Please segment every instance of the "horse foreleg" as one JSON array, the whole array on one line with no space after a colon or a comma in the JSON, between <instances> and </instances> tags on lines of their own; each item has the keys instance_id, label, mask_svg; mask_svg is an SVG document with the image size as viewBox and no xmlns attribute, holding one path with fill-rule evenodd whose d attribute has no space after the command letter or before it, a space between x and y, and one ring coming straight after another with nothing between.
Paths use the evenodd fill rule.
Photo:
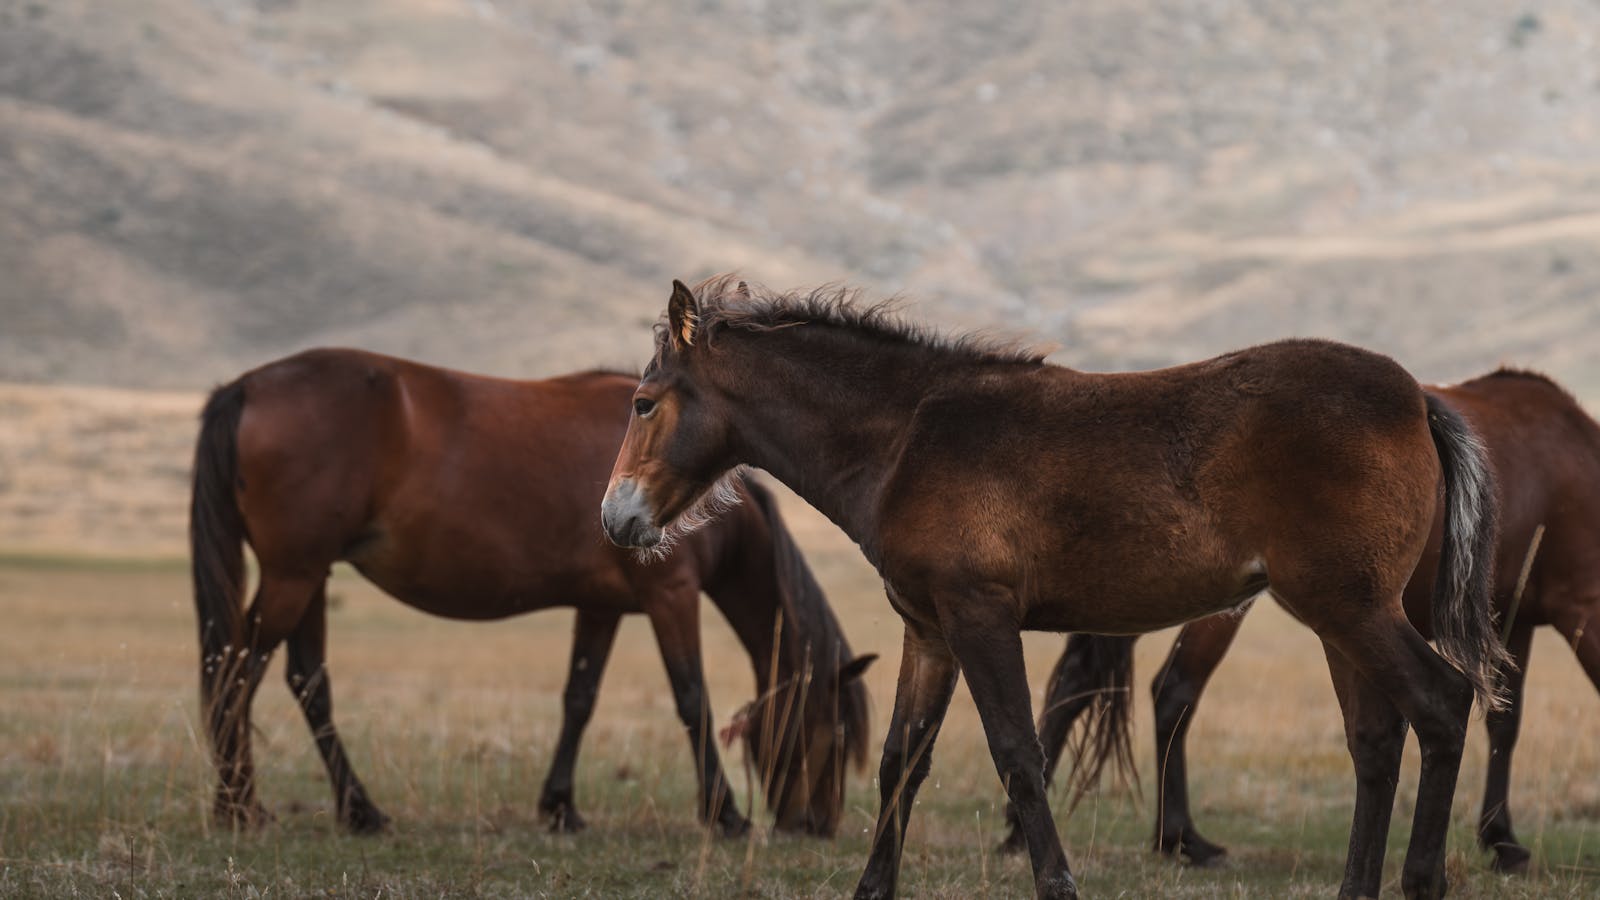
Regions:
<instances>
[{"instance_id":1,"label":"horse foreleg","mask_svg":"<svg viewBox=\"0 0 1600 900\"><path fill-rule=\"evenodd\" d=\"M1483 805L1479 826L1480 846L1495 853L1494 869L1504 872L1526 872L1531 853L1514 836L1509 809L1509 783L1512 758L1519 732L1525 674L1531 651L1532 626L1523 625L1513 629L1509 637L1508 648L1512 655L1514 666L1504 672L1504 686L1507 696L1505 709L1488 711L1484 720L1489 739L1490 753Z\"/></svg>"},{"instance_id":2,"label":"horse foreleg","mask_svg":"<svg viewBox=\"0 0 1600 900\"><path fill-rule=\"evenodd\" d=\"M933 745L953 692L958 669L955 659L942 636L922 634L907 623L894 709L885 739L879 773L880 807L870 855L855 893L855 898L893 898L905 833L918 788L925 779L931 766Z\"/></svg>"},{"instance_id":3,"label":"horse foreleg","mask_svg":"<svg viewBox=\"0 0 1600 900\"><path fill-rule=\"evenodd\" d=\"M1226 613L1191 622L1182 629L1165 663L1150 685L1154 704L1156 756L1158 770L1157 819L1154 846L1160 852L1180 855L1200 867L1226 856L1226 849L1201 837L1193 821L1189 807L1186 755L1186 737L1199 700L1212 674L1228 651L1242 623L1242 616Z\"/></svg>"},{"instance_id":4,"label":"horse foreleg","mask_svg":"<svg viewBox=\"0 0 1600 900\"><path fill-rule=\"evenodd\" d=\"M352 832L365 834L381 832L390 820L370 800L362 783L353 771L334 724L330 677L326 665L326 585L320 583L311 602L287 639L286 682L302 711L326 768L334 792L338 821Z\"/></svg>"},{"instance_id":5,"label":"horse foreleg","mask_svg":"<svg viewBox=\"0 0 1600 900\"><path fill-rule=\"evenodd\" d=\"M1043 779L1043 756L1031 712L1019 623L1014 619L1016 604L1008 593L989 591L941 598L938 606L941 624L963 672L982 720L992 758L1016 814L1028 846L1037 898L1075 898L1078 894L1049 807Z\"/></svg>"},{"instance_id":6,"label":"horse foreleg","mask_svg":"<svg viewBox=\"0 0 1600 900\"><path fill-rule=\"evenodd\" d=\"M543 786L538 804L539 811L550 818L552 831L574 833L584 830L586 824L576 809L573 798L574 770L581 737L592 715L598 691L620 621L620 615L610 612L594 612L580 609L576 616L569 672L563 696L563 720L555 756Z\"/></svg>"},{"instance_id":7,"label":"horse foreleg","mask_svg":"<svg viewBox=\"0 0 1600 900\"><path fill-rule=\"evenodd\" d=\"M740 837L748 831L750 823L739 811L725 776L716 745L715 725L704 681L698 620L698 592L679 592L650 603L647 610L670 680L679 716L686 730L695 759L699 788L699 814L702 822L714 825L721 836Z\"/></svg>"}]
</instances>

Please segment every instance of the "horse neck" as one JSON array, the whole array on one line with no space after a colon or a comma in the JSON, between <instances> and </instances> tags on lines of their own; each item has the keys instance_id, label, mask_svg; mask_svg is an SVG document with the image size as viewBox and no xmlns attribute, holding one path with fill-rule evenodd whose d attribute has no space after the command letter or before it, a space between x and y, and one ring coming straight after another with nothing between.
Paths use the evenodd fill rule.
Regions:
<instances>
[{"instance_id":1,"label":"horse neck","mask_svg":"<svg viewBox=\"0 0 1600 900\"><path fill-rule=\"evenodd\" d=\"M941 368L921 355L836 328L804 326L761 332L731 332L719 338L718 385L731 405L738 461L765 469L840 527L872 557L878 502L917 409Z\"/></svg>"}]
</instances>

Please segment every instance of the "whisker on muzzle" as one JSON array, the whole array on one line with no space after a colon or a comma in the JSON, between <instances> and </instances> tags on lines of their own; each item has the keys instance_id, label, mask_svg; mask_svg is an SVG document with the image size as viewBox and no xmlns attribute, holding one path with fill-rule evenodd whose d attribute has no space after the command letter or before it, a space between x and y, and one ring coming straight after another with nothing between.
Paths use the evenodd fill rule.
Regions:
<instances>
[{"instance_id":1,"label":"whisker on muzzle","mask_svg":"<svg viewBox=\"0 0 1600 900\"><path fill-rule=\"evenodd\" d=\"M741 496L737 488L738 480L745 476L745 466L732 468L711 485L686 509L673 520L661 529L659 540L652 546L635 548L635 556L642 564L658 561L670 555L679 539L694 532L717 519L721 515L741 503Z\"/></svg>"}]
</instances>

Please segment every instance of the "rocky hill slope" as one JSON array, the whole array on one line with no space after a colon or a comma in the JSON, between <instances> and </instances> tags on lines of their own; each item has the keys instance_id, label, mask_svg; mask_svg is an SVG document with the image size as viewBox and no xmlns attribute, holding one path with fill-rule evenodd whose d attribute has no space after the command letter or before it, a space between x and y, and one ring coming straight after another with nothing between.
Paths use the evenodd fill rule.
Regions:
<instances>
[{"instance_id":1,"label":"rocky hill slope","mask_svg":"<svg viewBox=\"0 0 1600 900\"><path fill-rule=\"evenodd\" d=\"M1281 4L1264 0L935 3L851 0L803 5L705 0L690 14L642 0L560 5L527 0L143 0L109 7L95 0L0 0L0 379L194 389L306 344L349 343L507 375L639 362L668 280L735 268L777 287L844 279L913 298L915 313L953 327L992 326L1060 342L1059 361L1111 369L1161 364L1291 333L1342 337L1394 353L1427 378L1452 379L1503 361L1547 368L1591 397L1600 389L1600 6L1580 1Z\"/></svg>"}]
</instances>

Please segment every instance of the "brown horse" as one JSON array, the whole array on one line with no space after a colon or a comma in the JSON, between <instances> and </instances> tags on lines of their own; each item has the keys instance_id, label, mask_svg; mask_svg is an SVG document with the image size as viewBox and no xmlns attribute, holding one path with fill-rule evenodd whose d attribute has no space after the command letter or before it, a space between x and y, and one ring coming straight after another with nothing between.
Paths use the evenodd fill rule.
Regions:
<instances>
[{"instance_id":1,"label":"brown horse","mask_svg":"<svg viewBox=\"0 0 1600 900\"><path fill-rule=\"evenodd\" d=\"M1323 341L1286 341L1172 369L1115 375L1084 373L1045 364L1039 356L971 339L941 340L830 290L802 296L758 293L723 276L693 291L676 282L602 508L606 531L619 544L658 545L741 463L765 468L841 526L879 570L906 631L897 697L880 769L881 806L874 844L856 895L892 895L908 818L959 671L967 678L1000 777L1021 820L1039 897L1074 897L1077 891L1049 811L1020 640L1021 629L1135 634L1233 608L1265 588L1321 637L1344 710L1359 782L1343 895L1377 895L1406 722L1416 727L1424 749L1416 817L1403 877L1408 895L1444 894L1444 844L1468 712L1475 692L1489 694L1499 660L1488 597L1494 494L1484 453L1458 415L1429 398L1402 368L1382 356ZM1400 595L1427 542L1443 474L1448 522L1434 611L1445 661L1406 620Z\"/></svg>"},{"instance_id":2,"label":"brown horse","mask_svg":"<svg viewBox=\"0 0 1600 900\"><path fill-rule=\"evenodd\" d=\"M1531 854L1514 836L1508 804L1509 772L1520 721L1523 681L1534 627L1552 625L1567 639L1596 688L1600 690L1600 629L1590 628L1600 617L1600 437L1600 426L1559 386L1539 374L1502 370L1461 384L1428 390L1463 415L1486 444L1497 476L1501 514L1493 600L1515 665L1506 670L1507 707L1488 712L1489 768L1479 828L1480 844L1494 853L1494 868L1503 871L1524 871ZM1241 617L1224 614L1186 624L1152 685L1159 778L1155 848L1202 865L1222 857L1226 850L1201 836L1190 815L1184 739L1203 690L1240 628ZM1099 698L1106 700L1105 714L1119 730L1125 722L1132 638L1074 635L1051 677L1039 728L1047 757L1046 780L1050 779L1073 721ZM1430 607L1443 524L1437 516L1428 549L1405 591L1404 604L1408 618L1424 636L1433 633ZM1087 769L1097 771L1115 741L1092 738ZM1022 833L1014 827L1005 847L1022 849Z\"/></svg>"},{"instance_id":3,"label":"brown horse","mask_svg":"<svg viewBox=\"0 0 1600 900\"><path fill-rule=\"evenodd\" d=\"M333 724L330 682L325 664L326 578L333 562L346 560L381 589L416 609L455 619L490 620L562 605L578 609L562 728L538 807L559 830L578 831L585 825L573 801L573 768L621 615L642 612L650 618L697 765L700 817L726 835L742 834L749 824L733 802L717 753L702 671L698 617L702 589L723 612L750 656L759 691L785 713L752 748L780 829L832 834L842 809L846 759L865 764L866 697L857 677L873 657L853 658L837 622L764 487L742 480L731 487L741 504L726 517L689 536L668 557L645 562L605 541L596 514L612 455L623 439L635 377L596 371L542 381L513 381L474 376L352 350L315 350L260 367L214 393L205 408L196 454L191 526L194 580L202 658L202 703L220 777L217 812L232 822L259 821L250 747L250 703L274 648L288 642L287 680L308 722L332 782L339 820L355 832L379 831L387 821L354 773ZM242 609L244 541L260 563L259 587L248 610Z\"/></svg>"}]
</instances>

